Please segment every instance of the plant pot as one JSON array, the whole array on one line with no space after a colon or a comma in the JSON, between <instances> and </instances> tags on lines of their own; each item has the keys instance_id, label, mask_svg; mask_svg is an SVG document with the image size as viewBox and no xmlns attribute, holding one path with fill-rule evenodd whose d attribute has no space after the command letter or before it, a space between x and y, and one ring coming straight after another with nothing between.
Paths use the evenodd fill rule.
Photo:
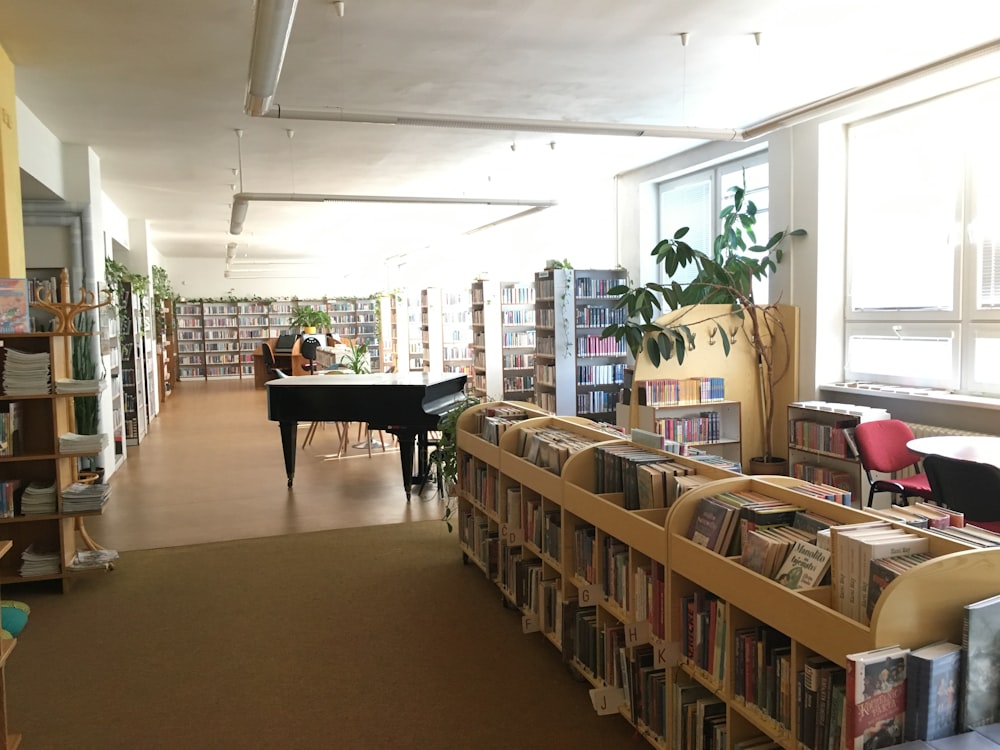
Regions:
<instances>
[{"instance_id":1,"label":"plant pot","mask_svg":"<svg viewBox=\"0 0 1000 750\"><path fill-rule=\"evenodd\" d=\"M317 328L314 326L304 326L303 330L305 334L314 334L317 332Z\"/></svg>"},{"instance_id":2,"label":"plant pot","mask_svg":"<svg viewBox=\"0 0 1000 750\"><path fill-rule=\"evenodd\" d=\"M761 456L751 457L748 467L746 467L746 473L750 475L788 475L788 463L787 459L779 457L770 457L768 460Z\"/></svg>"}]
</instances>

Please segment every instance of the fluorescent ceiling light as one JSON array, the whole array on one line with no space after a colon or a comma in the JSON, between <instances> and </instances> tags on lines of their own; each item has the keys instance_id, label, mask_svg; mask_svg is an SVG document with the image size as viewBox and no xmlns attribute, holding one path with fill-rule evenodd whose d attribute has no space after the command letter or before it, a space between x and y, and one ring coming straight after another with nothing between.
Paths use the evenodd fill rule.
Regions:
<instances>
[{"instance_id":1,"label":"fluorescent ceiling light","mask_svg":"<svg viewBox=\"0 0 1000 750\"><path fill-rule=\"evenodd\" d=\"M290 34L298 0L257 0L256 5L254 34L244 112L253 116L263 115L270 109L276 90Z\"/></svg>"},{"instance_id":2,"label":"fluorescent ceiling light","mask_svg":"<svg viewBox=\"0 0 1000 750\"><path fill-rule=\"evenodd\" d=\"M476 231L555 206L557 202L553 200L535 200L492 198L460 198L421 196L392 196L333 194L260 193L237 193L233 199L230 233L236 235L242 232L246 217L249 202L296 202L303 203L349 202L395 204L462 205L524 207L528 210L471 231Z\"/></svg>"}]
</instances>

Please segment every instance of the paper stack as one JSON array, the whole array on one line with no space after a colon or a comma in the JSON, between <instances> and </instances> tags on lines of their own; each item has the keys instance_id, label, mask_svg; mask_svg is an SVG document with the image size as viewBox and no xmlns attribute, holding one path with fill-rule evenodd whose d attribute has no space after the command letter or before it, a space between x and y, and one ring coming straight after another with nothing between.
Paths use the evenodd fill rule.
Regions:
<instances>
[{"instance_id":1,"label":"paper stack","mask_svg":"<svg viewBox=\"0 0 1000 750\"><path fill-rule=\"evenodd\" d=\"M82 435L75 433L66 433L59 436L59 452L62 454L93 454L101 452L108 443L108 437L106 433L102 433L94 435Z\"/></svg>"},{"instance_id":2,"label":"paper stack","mask_svg":"<svg viewBox=\"0 0 1000 750\"><path fill-rule=\"evenodd\" d=\"M4 360L3 383L3 390L5 395L32 395L47 394L51 392L50 371L50 356L49 352L29 353L7 348Z\"/></svg>"},{"instance_id":3,"label":"paper stack","mask_svg":"<svg viewBox=\"0 0 1000 750\"><path fill-rule=\"evenodd\" d=\"M63 490L63 513L75 513L99 510L109 500L112 486L104 484L93 484L73 483Z\"/></svg>"},{"instance_id":4,"label":"paper stack","mask_svg":"<svg viewBox=\"0 0 1000 750\"><path fill-rule=\"evenodd\" d=\"M20 576L25 577L33 577L60 574L60 561L58 551L52 552L36 551L33 544L24 550L21 556L22 563L20 569Z\"/></svg>"},{"instance_id":5,"label":"paper stack","mask_svg":"<svg viewBox=\"0 0 1000 750\"><path fill-rule=\"evenodd\" d=\"M57 496L55 483L47 484L43 482L33 481L24 489L21 499L21 512L26 515L39 514L49 514L57 512Z\"/></svg>"},{"instance_id":6,"label":"paper stack","mask_svg":"<svg viewBox=\"0 0 1000 750\"><path fill-rule=\"evenodd\" d=\"M68 567L68 571L84 571L98 569L111 569L113 566L113 561L119 558L119 554L116 550L106 549L98 549L96 550L78 550Z\"/></svg>"},{"instance_id":7,"label":"paper stack","mask_svg":"<svg viewBox=\"0 0 1000 750\"><path fill-rule=\"evenodd\" d=\"M87 380L67 379L60 379L55 382L55 392L58 394L98 394L105 386L104 380L100 378Z\"/></svg>"}]
</instances>

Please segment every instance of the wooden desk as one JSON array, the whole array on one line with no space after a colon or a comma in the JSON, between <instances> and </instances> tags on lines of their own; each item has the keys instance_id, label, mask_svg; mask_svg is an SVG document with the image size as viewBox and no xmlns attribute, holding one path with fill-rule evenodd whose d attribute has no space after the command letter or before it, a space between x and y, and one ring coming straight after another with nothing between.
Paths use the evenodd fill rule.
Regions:
<instances>
[{"instance_id":1,"label":"wooden desk","mask_svg":"<svg viewBox=\"0 0 1000 750\"><path fill-rule=\"evenodd\" d=\"M918 438L908 441L907 447L911 450L922 455L935 454L951 458L987 464L1000 467L1000 437L990 436L946 435Z\"/></svg>"},{"instance_id":2,"label":"wooden desk","mask_svg":"<svg viewBox=\"0 0 1000 750\"><path fill-rule=\"evenodd\" d=\"M278 338L269 338L268 343L272 350L275 360L275 367L289 375L306 375L310 373L303 369L301 365L305 361L299 352L301 337L294 342L292 353L279 353L274 350ZM276 378L268 369L264 361L262 350L259 346L253 354L255 388L265 388L265 383Z\"/></svg>"}]
</instances>

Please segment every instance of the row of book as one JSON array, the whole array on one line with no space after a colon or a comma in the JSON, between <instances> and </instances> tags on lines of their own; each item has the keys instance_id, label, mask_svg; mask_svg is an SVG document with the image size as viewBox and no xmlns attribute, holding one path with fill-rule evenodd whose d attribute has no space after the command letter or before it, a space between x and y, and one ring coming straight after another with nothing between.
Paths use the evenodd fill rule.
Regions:
<instances>
[{"instance_id":1,"label":"row of book","mask_svg":"<svg viewBox=\"0 0 1000 750\"><path fill-rule=\"evenodd\" d=\"M639 404L651 406L668 406L684 404L692 404L721 401L725 400L725 380L720 377L693 377L681 379L652 379L641 382L638 387Z\"/></svg>"},{"instance_id":2,"label":"row of book","mask_svg":"<svg viewBox=\"0 0 1000 750\"><path fill-rule=\"evenodd\" d=\"M717 442L722 438L721 429L721 417L718 411L704 411L699 414L685 417L669 417L656 420L655 427L657 432L669 440L681 443L704 443Z\"/></svg>"},{"instance_id":3,"label":"row of book","mask_svg":"<svg viewBox=\"0 0 1000 750\"><path fill-rule=\"evenodd\" d=\"M596 439L565 429L553 427L526 427L519 431L520 441L514 452L526 460L555 474L561 474L563 466L570 455L596 443Z\"/></svg>"},{"instance_id":4,"label":"row of book","mask_svg":"<svg viewBox=\"0 0 1000 750\"><path fill-rule=\"evenodd\" d=\"M595 492L599 494L623 492L623 507L628 510L670 507L683 492L708 480L691 468L672 461L661 453L645 450L629 444L598 445L594 450L595 480Z\"/></svg>"},{"instance_id":5,"label":"row of book","mask_svg":"<svg viewBox=\"0 0 1000 750\"><path fill-rule=\"evenodd\" d=\"M790 419L788 428L789 442L795 447L824 452L847 458L854 458L856 454L855 444L853 440L853 429L856 423L856 419L848 419L832 424L827 424L805 419Z\"/></svg>"},{"instance_id":6,"label":"row of book","mask_svg":"<svg viewBox=\"0 0 1000 750\"><path fill-rule=\"evenodd\" d=\"M0 405L0 456L10 456L19 455L23 450L23 408L21 402L11 401Z\"/></svg>"},{"instance_id":7,"label":"row of book","mask_svg":"<svg viewBox=\"0 0 1000 750\"><path fill-rule=\"evenodd\" d=\"M527 414L524 410L518 407L500 404L495 406L488 407L476 413L477 425L477 433L485 440L499 446L500 438L509 427L526 418Z\"/></svg>"}]
</instances>

